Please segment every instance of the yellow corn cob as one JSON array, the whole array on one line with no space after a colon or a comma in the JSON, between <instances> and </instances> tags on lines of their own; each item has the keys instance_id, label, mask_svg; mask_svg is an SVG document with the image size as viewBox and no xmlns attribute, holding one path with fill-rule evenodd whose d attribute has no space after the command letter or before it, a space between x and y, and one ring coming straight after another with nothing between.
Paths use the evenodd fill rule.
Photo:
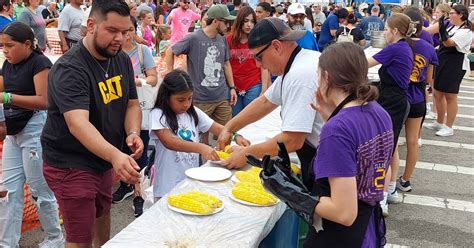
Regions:
<instances>
[{"instance_id":1,"label":"yellow corn cob","mask_svg":"<svg viewBox=\"0 0 474 248\"><path fill-rule=\"evenodd\" d=\"M255 173L255 174L259 175L262 170L262 168L257 167L253 166L252 168L247 171L247 172L251 173Z\"/></svg>"},{"instance_id":2,"label":"yellow corn cob","mask_svg":"<svg viewBox=\"0 0 474 248\"><path fill-rule=\"evenodd\" d=\"M246 187L233 187L232 192L233 196L239 199L244 201L261 205L270 205L275 204L277 200L275 197L268 193L262 190L253 189L253 190Z\"/></svg>"},{"instance_id":3,"label":"yellow corn cob","mask_svg":"<svg viewBox=\"0 0 474 248\"><path fill-rule=\"evenodd\" d=\"M231 155L231 154L221 151L216 151L216 152L220 159L225 160L227 160Z\"/></svg>"},{"instance_id":4,"label":"yellow corn cob","mask_svg":"<svg viewBox=\"0 0 474 248\"><path fill-rule=\"evenodd\" d=\"M252 189L264 190L264 188L262 184L260 183L244 182L237 182L235 185L235 187L246 187Z\"/></svg>"},{"instance_id":5,"label":"yellow corn cob","mask_svg":"<svg viewBox=\"0 0 474 248\"><path fill-rule=\"evenodd\" d=\"M250 172L239 171L235 173L235 175L240 181L245 182L260 183L260 179L257 173Z\"/></svg>"},{"instance_id":6,"label":"yellow corn cob","mask_svg":"<svg viewBox=\"0 0 474 248\"><path fill-rule=\"evenodd\" d=\"M214 210L213 208L204 203L200 202L196 200L183 195L170 195L168 198L168 203L172 206L181 209L201 214L209 214L213 212Z\"/></svg>"},{"instance_id":7,"label":"yellow corn cob","mask_svg":"<svg viewBox=\"0 0 474 248\"><path fill-rule=\"evenodd\" d=\"M293 172L294 173L298 175L298 174L302 174L301 173L300 167L299 169L296 164L292 163L290 165L291 169Z\"/></svg>"},{"instance_id":8,"label":"yellow corn cob","mask_svg":"<svg viewBox=\"0 0 474 248\"><path fill-rule=\"evenodd\" d=\"M231 145L227 145L226 147L225 145L224 152L229 153L228 151L232 146Z\"/></svg>"},{"instance_id":9,"label":"yellow corn cob","mask_svg":"<svg viewBox=\"0 0 474 248\"><path fill-rule=\"evenodd\" d=\"M185 196L198 201L207 205L213 208L220 208L222 205L222 201L216 197L210 194L202 192L196 191L190 191L192 192L185 193L184 196Z\"/></svg>"}]
</instances>

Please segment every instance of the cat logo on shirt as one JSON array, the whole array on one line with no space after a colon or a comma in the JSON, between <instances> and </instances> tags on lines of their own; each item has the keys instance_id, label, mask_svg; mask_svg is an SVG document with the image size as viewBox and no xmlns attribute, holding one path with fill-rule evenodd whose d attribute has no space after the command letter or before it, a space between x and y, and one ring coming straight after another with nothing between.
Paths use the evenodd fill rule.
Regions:
<instances>
[{"instance_id":1,"label":"cat logo on shirt","mask_svg":"<svg viewBox=\"0 0 474 248\"><path fill-rule=\"evenodd\" d=\"M104 104L108 104L114 100L116 100L122 97L121 76L115 76L113 77L108 79L107 78L105 83L103 82L99 82L98 84L100 91L102 95Z\"/></svg>"}]
</instances>

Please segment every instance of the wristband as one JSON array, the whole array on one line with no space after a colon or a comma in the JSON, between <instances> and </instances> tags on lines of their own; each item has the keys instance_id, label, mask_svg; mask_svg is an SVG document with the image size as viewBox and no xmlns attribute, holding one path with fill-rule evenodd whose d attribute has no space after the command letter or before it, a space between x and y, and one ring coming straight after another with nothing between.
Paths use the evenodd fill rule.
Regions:
<instances>
[{"instance_id":1,"label":"wristband","mask_svg":"<svg viewBox=\"0 0 474 248\"><path fill-rule=\"evenodd\" d=\"M3 99L4 97L3 102L4 104L8 104L8 93L7 92L3 92Z\"/></svg>"},{"instance_id":2,"label":"wristband","mask_svg":"<svg viewBox=\"0 0 474 248\"><path fill-rule=\"evenodd\" d=\"M232 138L231 140L235 142L236 142L236 138L239 136L241 136L241 135L237 133L233 133Z\"/></svg>"},{"instance_id":3,"label":"wristband","mask_svg":"<svg viewBox=\"0 0 474 248\"><path fill-rule=\"evenodd\" d=\"M8 104L11 104L12 102L12 93L8 93L7 96L8 94Z\"/></svg>"},{"instance_id":4,"label":"wristband","mask_svg":"<svg viewBox=\"0 0 474 248\"><path fill-rule=\"evenodd\" d=\"M133 134L138 135L136 136L140 136L139 132L135 131L132 131L128 133L127 136L127 137Z\"/></svg>"},{"instance_id":5,"label":"wristband","mask_svg":"<svg viewBox=\"0 0 474 248\"><path fill-rule=\"evenodd\" d=\"M229 89L231 90L233 90L231 89L236 90L235 86L230 86Z\"/></svg>"}]
</instances>

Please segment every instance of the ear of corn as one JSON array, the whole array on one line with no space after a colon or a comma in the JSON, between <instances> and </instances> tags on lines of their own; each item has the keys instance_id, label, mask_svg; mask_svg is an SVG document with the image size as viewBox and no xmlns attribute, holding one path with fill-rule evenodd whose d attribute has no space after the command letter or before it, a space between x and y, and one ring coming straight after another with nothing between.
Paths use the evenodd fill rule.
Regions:
<instances>
[{"instance_id":1,"label":"ear of corn","mask_svg":"<svg viewBox=\"0 0 474 248\"><path fill-rule=\"evenodd\" d=\"M235 198L248 202L260 205L272 205L274 204L278 201L275 197L268 193L262 190L247 188L249 187L235 187L232 189L232 193Z\"/></svg>"},{"instance_id":2,"label":"ear of corn","mask_svg":"<svg viewBox=\"0 0 474 248\"><path fill-rule=\"evenodd\" d=\"M252 189L264 190L264 188L262 184L260 183L244 182L240 181L242 182L237 182L235 185L235 187L244 187Z\"/></svg>"},{"instance_id":3,"label":"ear of corn","mask_svg":"<svg viewBox=\"0 0 474 248\"><path fill-rule=\"evenodd\" d=\"M239 171L235 173L236 178L243 182L260 183L260 179L258 174L254 172L240 171Z\"/></svg>"},{"instance_id":4,"label":"ear of corn","mask_svg":"<svg viewBox=\"0 0 474 248\"><path fill-rule=\"evenodd\" d=\"M254 166L246 172L251 173L258 175L256 176L260 176L259 175L262 170L262 168L256 167Z\"/></svg>"},{"instance_id":5,"label":"ear of corn","mask_svg":"<svg viewBox=\"0 0 474 248\"><path fill-rule=\"evenodd\" d=\"M221 151L216 151L217 154L221 160L227 160L231 155L231 154Z\"/></svg>"},{"instance_id":6,"label":"ear of corn","mask_svg":"<svg viewBox=\"0 0 474 248\"><path fill-rule=\"evenodd\" d=\"M301 172L300 168L298 168L296 164L292 163L290 165L291 169L293 172L294 173L298 175L302 173Z\"/></svg>"},{"instance_id":7,"label":"ear of corn","mask_svg":"<svg viewBox=\"0 0 474 248\"><path fill-rule=\"evenodd\" d=\"M185 193L184 196L186 196L192 199L196 200L209 206L213 208L220 208L222 205L222 201L216 197L210 194L202 192L196 191L190 191L192 192Z\"/></svg>"},{"instance_id":8,"label":"ear of corn","mask_svg":"<svg viewBox=\"0 0 474 248\"><path fill-rule=\"evenodd\" d=\"M206 204L198 201L187 196L183 195L170 195L168 198L168 203L172 206L181 209L201 214L208 214L213 213L214 209Z\"/></svg>"},{"instance_id":9,"label":"ear of corn","mask_svg":"<svg viewBox=\"0 0 474 248\"><path fill-rule=\"evenodd\" d=\"M231 145L227 145L226 147L225 145L224 152L229 153L228 151L232 146Z\"/></svg>"}]
</instances>

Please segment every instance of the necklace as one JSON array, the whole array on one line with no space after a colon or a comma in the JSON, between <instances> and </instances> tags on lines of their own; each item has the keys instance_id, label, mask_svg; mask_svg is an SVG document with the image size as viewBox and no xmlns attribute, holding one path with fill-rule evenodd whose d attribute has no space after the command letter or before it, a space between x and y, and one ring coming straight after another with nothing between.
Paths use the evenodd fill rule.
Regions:
<instances>
[{"instance_id":1,"label":"necklace","mask_svg":"<svg viewBox=\"0 0 474 248\"><path fill-rule=\"evenodd\" d=\"M98 61L94 58L92 59L98 64L100 68L104 73L105 78L108 79L109 75L108 76L108 72L110 65L111 59L109 58L107 63L107 67L105 70Z\"/></svg>"}]
</instances>

